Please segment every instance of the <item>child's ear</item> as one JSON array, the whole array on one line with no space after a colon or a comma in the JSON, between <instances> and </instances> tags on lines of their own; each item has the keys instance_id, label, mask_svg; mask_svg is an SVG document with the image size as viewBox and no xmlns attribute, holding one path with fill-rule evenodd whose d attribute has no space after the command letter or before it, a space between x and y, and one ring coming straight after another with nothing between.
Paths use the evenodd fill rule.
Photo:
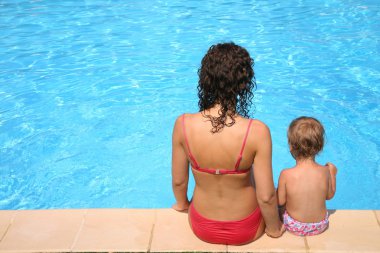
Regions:
<instances>
[{"instance_id":1,"label":"child's ear","mask_svg":"<svg viewBox=\"0 0 380 253\"><path fill-rule=\"evenodd\" d=\"M295 160L296 158L293 153L293 150L290 144L289 146L289 150L291 155Z\"/></svg>"}]
</instances>

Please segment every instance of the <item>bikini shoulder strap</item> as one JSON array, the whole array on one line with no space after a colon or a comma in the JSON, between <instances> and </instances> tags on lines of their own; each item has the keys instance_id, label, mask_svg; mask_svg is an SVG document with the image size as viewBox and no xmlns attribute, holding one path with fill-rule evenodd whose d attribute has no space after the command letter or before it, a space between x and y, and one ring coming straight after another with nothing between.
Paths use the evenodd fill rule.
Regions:
<instances>
[{"instance_id":1,"label":"bikini shoulder strap","mask_svg":"<svg viewBox=\"0 0 380 253\"><path fill-rule=\"evenodd\" d=\"M242 145L237 161L235 165L235 170L237 170L240 164L246 143L253 120L251 119L250 118L249 122L246 132Z\"/></svg>"}]
</instances>

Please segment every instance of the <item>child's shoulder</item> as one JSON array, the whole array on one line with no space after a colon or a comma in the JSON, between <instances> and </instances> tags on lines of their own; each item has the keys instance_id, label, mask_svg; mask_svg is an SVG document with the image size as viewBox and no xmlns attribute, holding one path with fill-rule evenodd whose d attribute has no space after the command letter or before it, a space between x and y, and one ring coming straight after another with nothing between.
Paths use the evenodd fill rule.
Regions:
<instances>
[{"instance_id":1,"label":"child's shoulder","mask_svg":"<svg viewBox=\"0 0 380 253\"><path fill-rule=\"evenodd\" d=\"M287 173L295 171L297 168L296 166L292 167L282 169L282 172Z\"/></svg>"},{"instance_id":2,"label":"child's shoulder","mask_svg":"<svg viewBox=\"0 0 380 253\"><path fill-rule=\"evenodd\" d=\"M293 174L297 173L296 169L294 168L296 167L293 167L289 168L285 168L281 171L280 176L281 177L287 177L292 175Z\"/></svg>"},{"instance_id":3,"label":"child's shoulder","mask_svg":"<svg viewBox=\"0 0 380 253\"><path fill-rule=\"evenodd\" d=\"M322 165L318 163L316 163L316 170L319 171L320 171L320 173L326 174L327 172L327 175L329 171L329 167L326 163L326 165Z\"/></svg>"}]
</instances>

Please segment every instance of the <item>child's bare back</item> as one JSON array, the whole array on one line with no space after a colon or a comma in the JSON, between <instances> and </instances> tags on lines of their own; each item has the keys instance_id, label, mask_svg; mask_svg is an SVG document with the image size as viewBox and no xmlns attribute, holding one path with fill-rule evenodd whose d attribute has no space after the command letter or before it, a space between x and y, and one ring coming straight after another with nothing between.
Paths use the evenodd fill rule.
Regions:
<instances>
[{"instance_id":1,"label":"child's bare back","mask_svg":"<svg viewBox=\"0 0 380 253\"><path fill-rule=\"evenodd\" d=\"M331 184L330 174L328 166L322 166L314 162L301 162L294 167L289 169L283 170L280 176L280 184L286 187L286 211L295 219L304 222L318 222L324 219L326 215L326 199L331 199L333 195ZM281 196L281 200L283 200L284 196Z\"/></svg>"},{"instance_id":2,"label":"child's bare back","mask_svg":"<svg viewBox=\"0 0 380 253\"><path fill-rule=\"evenodd\" d=\"M278 186L278 204L285 207L284 224L288 231L301 236L318 234L324 231L328 226L328 214L326 208L326 200L333 198L336 188L336 178L337 169L331 162L323 166L315 162L315 156L322 150L324 142L324 131L323 127L318 120L308 117L300 117L292 122L288 131L288 140L291 154L296 159L296 165L292 168L283 170L280 176Z\"/></svg>"}]
</instances>

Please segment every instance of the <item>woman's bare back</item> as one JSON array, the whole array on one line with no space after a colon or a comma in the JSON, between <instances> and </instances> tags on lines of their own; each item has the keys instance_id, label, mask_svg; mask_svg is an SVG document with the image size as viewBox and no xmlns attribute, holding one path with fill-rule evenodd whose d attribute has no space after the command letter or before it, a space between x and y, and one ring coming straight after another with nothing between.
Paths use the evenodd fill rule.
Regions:
<instances>
[{"instance_id":1,"label":"woman's bare back","mask_svg":"<svg viewBox=\"0 0 380 253\"><path fill-rule=\"evenodd\" d=\"M257 123L253 122L248 134L241 161L237 169L240 170L250 169L247 173L218 175L206 173L193 168L192 170L196 183L193 198L193 203L196 209L206 217L211 219L220 220L238 220L244 218L250 214L257 208L256 192L252 184L252 177L253 173L251 169L254 159L254 153L253 136L254 128ZM235 166L238 159L249 124L250 120L237 116L235 124L231 127L224 127L222 131L213 134L210 130L211 126L210 122L200 113L194 114L186 114L186 119L185 124L188 143L191 152L196 161L201 168L214 169L235 170Z\"/></svg>"}]
</instances>

